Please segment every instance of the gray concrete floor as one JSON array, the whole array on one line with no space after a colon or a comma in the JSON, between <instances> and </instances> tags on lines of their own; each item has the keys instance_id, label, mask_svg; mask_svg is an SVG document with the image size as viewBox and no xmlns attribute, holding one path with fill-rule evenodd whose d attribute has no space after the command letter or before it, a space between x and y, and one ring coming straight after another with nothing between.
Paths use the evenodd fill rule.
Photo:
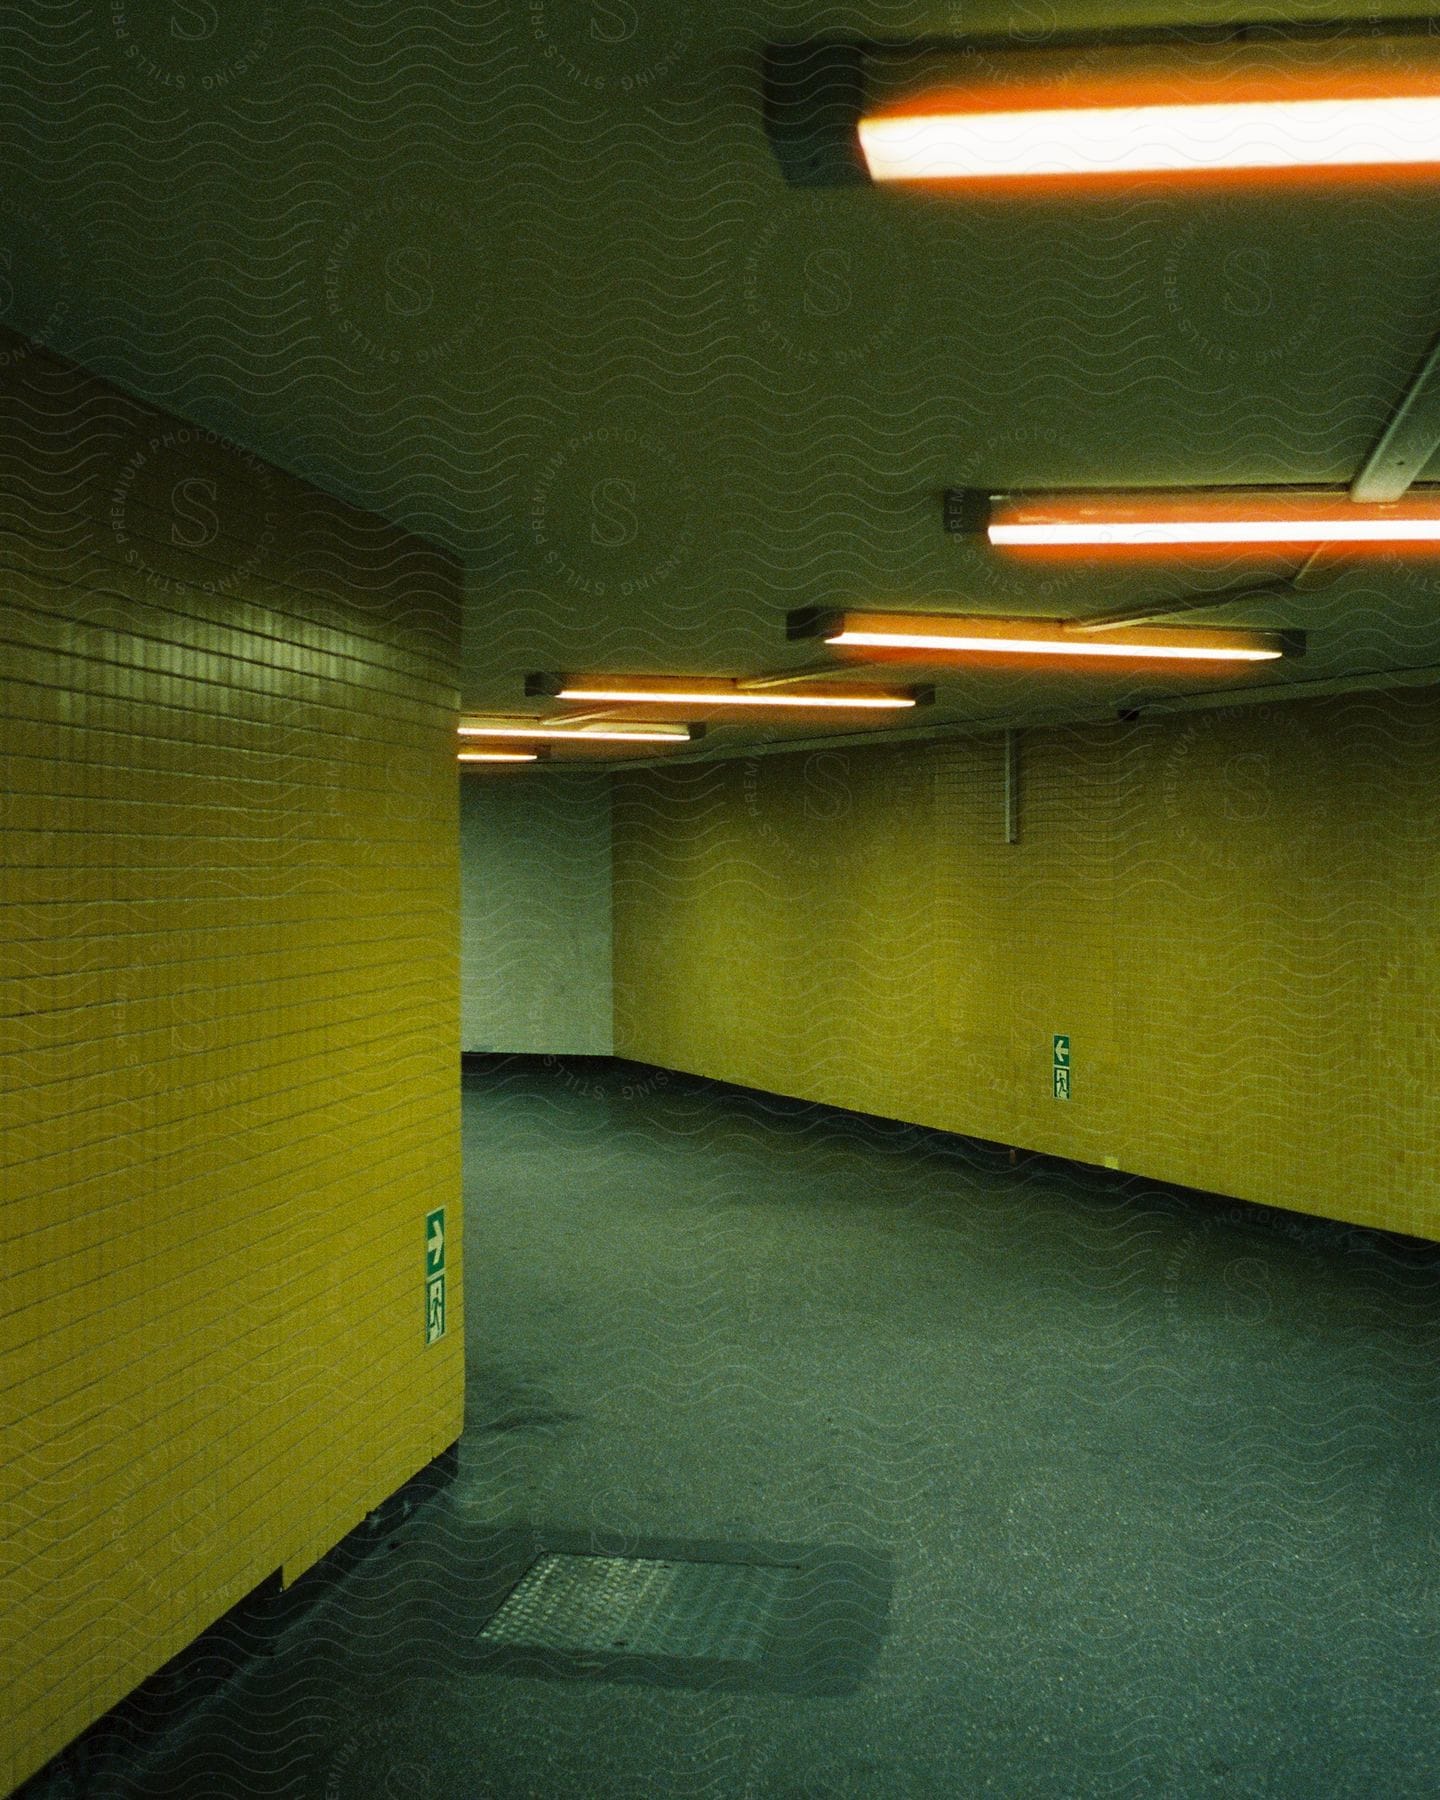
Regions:
<instances>
[{"instance_id":1,"label":"gray concrete floor","mask_svg":"<svg viewBox=\"0 0 1440 1800\"><path fill-rule=\"evenodd\" d=\"M459 1479L141 1767L94 1784L120 1800L248 1796L786 1796L973 1796L1432 1796L1440 1791L1440 1435L1440 1249L987 1147L621 1064L498 1058L465 1077L469 1400ZM832 1621L834 1668L744 1682L495 1664L477 1636L537 1544L565 1542L641 1554L686 1543L819 1557L868 1644L845 1665L847 1628Z\"/></svg>"}]
</instances>

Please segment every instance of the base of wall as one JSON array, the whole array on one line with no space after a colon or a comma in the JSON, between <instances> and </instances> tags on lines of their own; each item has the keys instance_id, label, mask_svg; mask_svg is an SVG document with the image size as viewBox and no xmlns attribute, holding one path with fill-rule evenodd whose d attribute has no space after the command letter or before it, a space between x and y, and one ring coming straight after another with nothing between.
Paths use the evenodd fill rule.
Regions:
<instances>
[{"instance_id":1,"label":"base of wall","mask_svg":"<svg viewBox=\"0 0 1440 1800\"><path fill-rule=\"evenodd\" d=\"M13 1792L12 1800L51 1800L94 1792L122 1761L128 1766L204 1704L252 1658L273 1653L280 1635L416 1511L452 1482L458 1470L458 1440L414 1474L288 1588L282 1586L280 1570L274 1572Z\"/></svg>"},{"instance_id":2,"label":"base of wall","mask_svg":"<svg viewBox=\"0 0 1440 1800\"><path fill-rule=\"evenodd\" d=\"M1287 1220L1299 1231L1322 1227L1338 1240L1369 1244L1384 1242L1398 1254L1433 1256L1435 1240L1379 1226L1367 1225L1206 1189L997 1140L954 1132L893 1115L864 1112L618 1055L542 1055L517 1052L494 1054L462 1053L462 1074L504 1069L518 1078L538 1067L570 1088L597 1098L645 1097L663 1089L737 1095L771 1115L855 1121L889 1141L947 1139L964 1145L979 1161L1029 1170L1083 1170L1110 1180L1117 1192L1141 1182L1149 1194L1169 1194L1180 1204L1226 1209L1232 1219Z\"/></svg>"}]
</instances>

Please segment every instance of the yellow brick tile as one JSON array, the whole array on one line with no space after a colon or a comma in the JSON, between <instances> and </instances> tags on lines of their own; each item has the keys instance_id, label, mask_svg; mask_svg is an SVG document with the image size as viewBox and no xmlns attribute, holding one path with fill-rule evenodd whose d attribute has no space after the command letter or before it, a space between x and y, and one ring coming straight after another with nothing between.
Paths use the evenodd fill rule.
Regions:
<instances>
[{"instance_id":1,"label":"yellow brick tile","mask_svg":"<svg viewBox=\"0 0 1440 1800\"><path fill-rule=\"evenodd\" d=\"M463 1400L458 1261L452 1262L451 1337L427 1352L420 1326L423 1211L442 1201L458 1216L457 1022L448 944L457 937L452 716L460 576L455 560L38 354L0 372L20 423L0 450L0 507L15 549L0 626L8 647L0 695L8 773L6 924L0 961L0 1071L11 1096L0 1145L11 1166L0 1210L0 1413L0 1603L28 1626L0 1737L0 1783L21 1779L273 1569L305 1567L459 1431ZM218 536L189 552L167 530L174 480L201 474L224 501ZM133 466L120 529L111 516L115 470ZM395 808L396 772L434 804ZM76 446L107 469L76 481Z\"/></svg>"}]
</instances>

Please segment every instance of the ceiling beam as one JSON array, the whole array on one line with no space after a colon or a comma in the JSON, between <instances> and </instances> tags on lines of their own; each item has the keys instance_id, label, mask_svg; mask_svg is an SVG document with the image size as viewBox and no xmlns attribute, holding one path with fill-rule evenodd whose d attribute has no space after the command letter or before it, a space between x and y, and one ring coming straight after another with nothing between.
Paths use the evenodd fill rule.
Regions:
<instances>
[{"instance_id":1,"label":"ceiling beam","mask_svg":"<svg viewBox=\"0 0 1440 1800\"><path fill-rule=\"evenodd\" d=\"M831 661L807 665L788 671L766 673L751 677L737 678L736 687L747 690L761 690L781 687L818 679L832 680L846 665Z\"/></svg>"},{"instance_id":2,"label":"ceiling beam","mask_svg":"<svg viewBox=\"0 0 1440 1800\"><path fill-rule=\"evenodd\" d=\"M1411 379L1374 448L1350 486L1350 499L1362 503L1381 503L1398 501L1418 478L1440 445L1440 338L1437 338Z\"/></svg>"},{"instance_id":3,"label":"ceiling beam","mask_svg":"<svg viewBox=\"0 0 1440 1800\"><path fill-rule=\"evenodd\" d=\"M1098 632L1161 621L1182 614L1246 601L1269 602L1292 595L1300 575L1268 582L1248 583L1225 589L1200 591L1189 595L1145 602L1097 615L1066 620L1068 629L1079 632Z\"/></svg>"}]
</instances>

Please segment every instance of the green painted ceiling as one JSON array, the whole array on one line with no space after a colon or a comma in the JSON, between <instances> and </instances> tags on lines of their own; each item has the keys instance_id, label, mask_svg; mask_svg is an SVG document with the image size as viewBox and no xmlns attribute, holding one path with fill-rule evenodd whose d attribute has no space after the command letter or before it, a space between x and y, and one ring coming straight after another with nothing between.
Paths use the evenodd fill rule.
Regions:
<instances>
[{"instance_id":1,"label":"green painted ceiling","mask_svg":"<svg viewBox=\"0 0 1440 1800\"><path fill-rule=\"evenodd\" d=\"M109 377L463 553L470 570L464 696L469 707L515 708L526 669L599 667L741 674L814 659L782 636L788 608L819 604L1086 613L1260 573L1255 565L1044 575L944 537L938 517L943 487L1341 481L1353 474L1440 323L1440 185L1175 192L1153 184L1063 201L786 189L759 125L758 52L767 38L823 32L1011 34L1024 45L1063 28L1236 18L1236 5L1092 6L1049 0L819 6L791 0L518 0L475 6L200 0L22 0L0 17L0 120L8 175L0 195L0 295L7 319ZM1309 627L1312 654L1282 674L1298 682L1440 664L1440 560L1342 567L1288 600L1209 616ZM945 679L932 721L1082 717L1196 684L972 676ZM1335 9L1293 1L1244 9L1251 19L1323 19ZM768 721L720 733L711 747L773 737Z\"/></svg>"}]
</instances>

